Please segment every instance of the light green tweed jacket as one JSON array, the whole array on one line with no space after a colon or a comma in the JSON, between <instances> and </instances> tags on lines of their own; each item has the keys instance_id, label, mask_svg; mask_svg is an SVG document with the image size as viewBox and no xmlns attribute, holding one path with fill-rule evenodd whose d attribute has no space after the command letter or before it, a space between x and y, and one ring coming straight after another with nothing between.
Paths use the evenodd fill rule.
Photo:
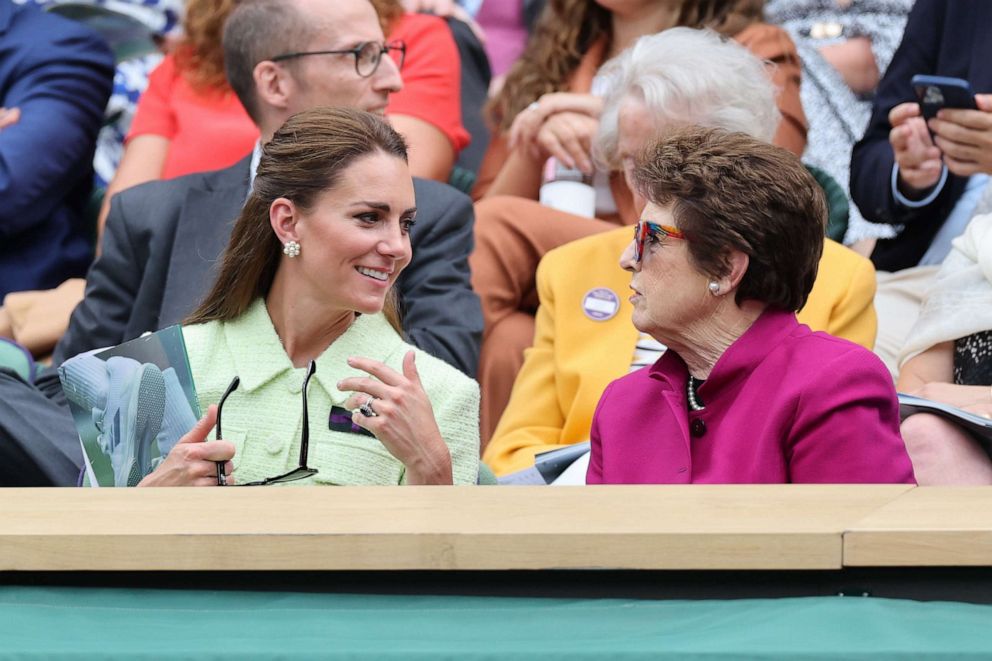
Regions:
<instances>
[{"instance_id":1,"label":"light green tweed jacket","mask_svg":"<svg viewBox=\"0 0 992 661\"><path fill-rule=\"evenodd\" d=\"M379 360L401 373L403 355L414 348L417 368L432 405L439 429L450 450L454 484L476 484L479 460L479 392L477 383L449 365L405 343L382 315L363 315L317 359L317 369L308 389L310 436L308 465L320 471L313 477L292 484L393 485L405 482L405 467L374 437L329 430L330 406L343 406L349 394L338 390L335 383L346 377L368 375L347 365L347 357L360 356ZM274 329L263 300L257 300L239 319L184 327L183 332L201 410L217 403L234 376L240 376L240 387L228 397L223 410L223 438L236 446L234 461L236 481L243 483L285 473L298 465L302 426L302 387L306 369L293 367Z\"/></svg>"}]
</instances>

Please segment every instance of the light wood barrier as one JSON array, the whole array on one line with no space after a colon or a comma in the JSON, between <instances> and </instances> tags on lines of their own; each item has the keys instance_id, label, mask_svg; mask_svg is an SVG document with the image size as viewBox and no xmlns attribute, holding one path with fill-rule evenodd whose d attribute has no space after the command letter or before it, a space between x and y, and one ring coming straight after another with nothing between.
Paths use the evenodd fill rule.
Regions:
<instances>
[{"instance_id":1,"label":"light wood barrier","mask_svg":"<svg viewBox=\"0 0 992 661\"><path fill-rule=\"evenodd\" d=\"M851 527L844 537L844 564L851 567L920 566L992 566L992 487L917 487L879 508Z\"/></svg>"},{"instance_id":2,"label":"light wood barrier","mask_svg":"<svg viewBox=\"0 0 992 661\"><path fill-rule=\"evenodd\" d=\"M0 570L44 571L211 570L377 570L450 569L473 570L590 568L613 569L841 569L844 530L908 492L907 486L692 486L656 487L429 487L176 489L0 489Z\"/></svg>"}]
</instances>

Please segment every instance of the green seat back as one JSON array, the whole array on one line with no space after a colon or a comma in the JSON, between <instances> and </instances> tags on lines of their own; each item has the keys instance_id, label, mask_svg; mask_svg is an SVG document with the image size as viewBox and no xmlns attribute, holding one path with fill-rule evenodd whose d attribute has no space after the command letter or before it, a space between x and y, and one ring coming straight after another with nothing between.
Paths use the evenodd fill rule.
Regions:
<instances>
[{"instance_id":1,"label":"green seat back","mask_svg":"<svg viewBox=\"0 0 992 661\"><path fill-rule=\"evenodd\" d=\"M35 373L35 363L33 358L29 351L12 340L4 338L0 338L0 368L10 369L19 375L22 379L28 383L32 383Z\"/></svg>"},{"instance_id":2,"label":"green seat back","mask_svg":"<svg viewBox=\"0 0 992 661\"><path fill-rule=\"evenodd\" d=\"M836 180L823 170L814 166L806 164L807 169L817 181L825 193L828 211L828 220L825 234L830 239L842 243L848 226L850 209L847 195L844 190Z\"/></svg>"}]
</instances>

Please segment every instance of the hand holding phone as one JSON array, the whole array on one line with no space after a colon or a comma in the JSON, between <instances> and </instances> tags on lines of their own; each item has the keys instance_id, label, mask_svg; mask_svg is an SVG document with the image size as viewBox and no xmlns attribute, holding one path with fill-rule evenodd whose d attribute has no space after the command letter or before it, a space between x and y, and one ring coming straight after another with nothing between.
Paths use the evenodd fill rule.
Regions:
<instances>
[{"instance_id":1,"label":"hand holding phone","mask_svg":"<svg viewBox=\"0 0 992 661\"><path fill-rule=\"evenodd\" d=\"M968 82L960 79L931 76L914 76L913 84L919 98L921 112L933 137L933 142L940 151L948 170L957 176L968 176L978 173L992 173L992 95L975 95Z\"/></svg>"},{"instance_id":2,"label":"hand holding phone","mask_svg":"<svg viewBox=\"0 0 992 661\"><path fill-rule=\"evenodd\" d=\"M941 109L947 108L977 110L974 93L968 81L959 78L925 75L915 75L911 82L920 104L922 115L926 121L935 117Z\"/></svg>"}]
</instances>

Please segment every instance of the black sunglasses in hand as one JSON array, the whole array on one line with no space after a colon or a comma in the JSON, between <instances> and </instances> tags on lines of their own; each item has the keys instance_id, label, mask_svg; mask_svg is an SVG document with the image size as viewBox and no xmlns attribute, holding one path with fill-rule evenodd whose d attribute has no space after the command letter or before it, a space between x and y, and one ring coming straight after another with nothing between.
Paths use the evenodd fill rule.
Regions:
<instances>
[{"instance_id":1,"label":"black sunglasses in hand","mask_svg":"<svg viewBox=\"0 0 992 661\"><path fill-rule=\"evenodd\" d=\"M307 401L308 386L311 378L316 370L315 360L311 360L302 386L302 409L303 415L299 463L298 467L286 473L281 475L239 485L237 486L265 486L275 484L286 483L304 479L318 473L318 469L307 467L309 436L309 423ZM240 383L239 377L235 376L218 403L216 427L216 438L223 439L221 421L221 415L224 404L229 395L239 387ZM217 462L217 480L218 486L226 486L227 482L224 473L224 462Z\"/></svg>"}]
</instances>

